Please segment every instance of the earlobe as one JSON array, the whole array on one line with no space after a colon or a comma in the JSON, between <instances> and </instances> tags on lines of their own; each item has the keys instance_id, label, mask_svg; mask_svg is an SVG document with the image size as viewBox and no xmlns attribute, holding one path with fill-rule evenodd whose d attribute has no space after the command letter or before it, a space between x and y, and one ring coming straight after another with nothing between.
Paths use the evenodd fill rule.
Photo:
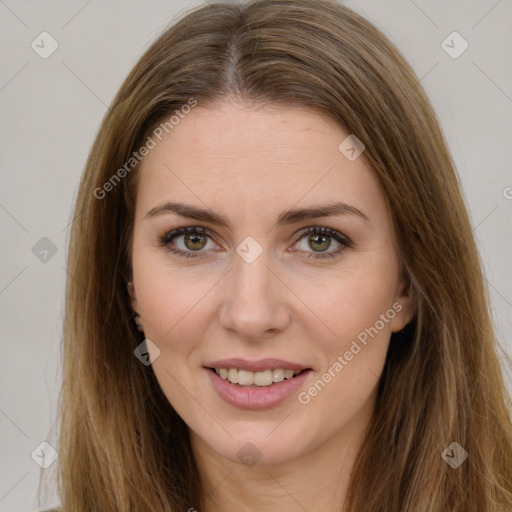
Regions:
<instances>
[{"instance_id":1,"label":"earlobe","mask_svg":"<svg viewBox=\"0 0 512 512\"><path fill-rule=\"evenodd\" d=\"M143 332L143 326L141 318L138 312L138 305L134 286L132 282L127 282L127 290L131 300L131 307L133 311L132 318L136 326L139 331Z\"/></svg>"},{"instance_id":2,"label":"earlobe","mask_svg":"<svg viewBox=\"0 0 512 512\"><path fill-rule=\"evenodd\" d=\"M413 285L408 277L404 277L397 291L393 308L396 312L396 314L391 323L391 331L394 333L398 332L405 328L408 323L413 319L416 314L416 296Z\"/></svg>"},{"instance_id":3,"label":"earlobe","mask_svg":"<svg viewBox=\"0 0 512 512\"><path fill-rule=\"evenodd\" d=\"M135 325L138 331L142 332L144 331L143 326L143 324L140 315L137 313L135 311L132 315L132 318Z\"/></svg>"},{"instance_id":4,"label":"earlobe","mask_svg":"<svg viewBox=\"0 0 512 512\"><path fill-rule=\"evenodd\" d=\"M131 305L133 310L136 311L137 301L134 287L133 282L128 282L127 285L127 290L131 300Z\"/></svg>"}]
</instances>

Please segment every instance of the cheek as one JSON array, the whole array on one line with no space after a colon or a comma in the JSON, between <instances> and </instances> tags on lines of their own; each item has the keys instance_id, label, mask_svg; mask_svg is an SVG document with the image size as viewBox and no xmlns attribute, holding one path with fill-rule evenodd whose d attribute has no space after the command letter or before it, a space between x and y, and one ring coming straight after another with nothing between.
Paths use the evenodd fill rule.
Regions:
<instances>
[{"instance_id":1,"label":"cheek","mask_svg":"<svg viewBox=\"0 0 512 512\"><path fill-rule=\"evenodd\" d=\"M316 294L312 299L315 312L330 329L324 327L315 334L310 330L311 340L316 346L317 352L322 354L320 369L298 397L301 410L308 412L309 428L327 430L332 433L340 429L359 413L365 404L369 407L369 400L375 397L374 392L384 365L389 344L391 323L396 313L393 304L395 285L392 269L387 274L379 271L362 273L354 272L330 281L331 285L326 287L326 294Z\"/></svg>"},{"instance_id":2,"label":"cheek","mask_svg":"<svg viewBox=\"0 0 512 512\"><path fill-rule=\"evenodd\" d=\"M315 279L315 285L301 283L302 290L309 290L307 302L315 316L320 319L323 326L324 338L332 339L330 352L334 349L338 350L343 348L362 333L364 339L364 333L377 324L377 329L383 332L384 338L389 335L391 327L390 323L395 314L393 306L398 276L398 266L391 258L386 265L377 264L372 266L366 264L360 268L354 267Z\"/></svg>"},{"instance_id":3,"label":"cheek","mask_svg":"<svg viewBox=\"0 0 512 512\"><path fill-rule=\"evenodd\" d=\"M366 258L364 265L348 268L317 281L310 297L313 311L323 322L322 327L315 333L310 329L311 340L316 346L317 352L321 354L321 368L300 397L299 401L306 410L314 412L320 424L332 424L333 428L339 428L353 416L372 395L384 365L388 348L391 331L391 323L397 312L393 307L398 276L398 261L392 256L383 259L382 254L371 265Z\"/></svg>"},{"instance_id":4,"label":"cheek","mask_svg":"<svg viewBox=\"0 0 512 512\"><path fill-rule=\"evenodd\" d=\"M182 335L184 329L198 313L207 301L207 296L216 282L212 277L212 272L208 275L198 267L172 264L172 260L159 248L146 249L135 245L133 255L133 280L137 296L137 302L139 310L144 322L144 331L147 337L154 340L158 343L172 338L185 339Z\"/></svg>"}]
</instances>

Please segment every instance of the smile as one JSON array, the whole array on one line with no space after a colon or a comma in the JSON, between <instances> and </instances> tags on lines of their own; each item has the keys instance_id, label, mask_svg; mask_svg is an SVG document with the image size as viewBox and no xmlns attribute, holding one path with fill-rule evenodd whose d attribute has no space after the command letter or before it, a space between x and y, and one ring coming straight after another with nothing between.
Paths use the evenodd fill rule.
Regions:
<instances>
[{"instance_id":1,"label":"smile","mask_svg":"<svg viewBox=\"0 0 512 512\"><path fill-rule=\"evenodd\" d=\"M263 387L270 386L276 383L280 383L286 379L290 379L299 374L304 370L276 369L269 369L256 372L234 368L215 368L214 371L222 378L227 380L233 384L237 384L240 386L252 386Z\"/></svg>"},{"instance_id":2,"label":"smile","mask_svg":"<svg viewBox=\"0 0 512 512\"><path fill-rule=\"evenodd\" d=\"M271 369L255 372L233 368L217 368L205 367L204 369L209 377L212 386L216 393L224 402L241 409L267 409L278 405L297 393L303 388L306 380L313 374L313 370L309 369L299 370L297 374L294 370ZM238 383L231 382L230 377L234 380L238 379Z\"/></svg>"}]
</instances>

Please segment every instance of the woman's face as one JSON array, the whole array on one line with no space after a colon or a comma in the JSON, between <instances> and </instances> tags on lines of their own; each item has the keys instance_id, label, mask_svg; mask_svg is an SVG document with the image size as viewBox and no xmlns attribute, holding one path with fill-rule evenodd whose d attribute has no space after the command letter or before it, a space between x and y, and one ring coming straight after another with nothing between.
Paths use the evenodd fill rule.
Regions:
<instances>
[{"instance_id":1,"label":"woman's face","mask_svg":"<svg viewBox=\"0 0 512 512\"><path fill-rule=\"evenodd\" d=\"M247 462L249 458L270 464L291 461L323 445L327 440L361 431L372 411L391 333L402 329L414 314L406 281L401 278L385 198L363 152L358 158L347 133L330 119L308 109L261 108L226 100L219 106L197 105L152 149L143 161L138 189L132 251L133 273L132 306L140 315L158 382L170 403L191 429L192 440L206 449L229 460ZM340 203L335 212L307 212ZM301 375L283 380L290 370L306 369ZM178 228L197 228L196 232L172 234ZM219 376L211 367L224 368Z\"/></svg>"}]
</instances>

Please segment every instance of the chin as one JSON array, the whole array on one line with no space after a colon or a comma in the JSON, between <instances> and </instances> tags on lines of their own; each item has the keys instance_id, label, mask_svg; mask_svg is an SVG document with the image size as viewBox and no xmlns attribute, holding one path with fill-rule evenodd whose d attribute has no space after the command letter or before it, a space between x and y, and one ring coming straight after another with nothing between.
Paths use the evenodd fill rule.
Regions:
<instances>
[{"instance_id":1,"label":"chin","mask_svg":"<svg viewBox=\"0 0 512 512\"><path fill-rule=\"evenodd\" d=\"M205 443L222 457L236 463L249 467L278 465L286 463L298 457L312 441L313 432L305 424L303 432L298 428L290 428L290 421L292 413L288 419L261 423L252 420L242 422L238 421L231 423L227 420L222 423L231 436L225 432L223 436L212 436L211 431L196 433L201 439L201 444Z\"/></svg>"}]
</instances>

